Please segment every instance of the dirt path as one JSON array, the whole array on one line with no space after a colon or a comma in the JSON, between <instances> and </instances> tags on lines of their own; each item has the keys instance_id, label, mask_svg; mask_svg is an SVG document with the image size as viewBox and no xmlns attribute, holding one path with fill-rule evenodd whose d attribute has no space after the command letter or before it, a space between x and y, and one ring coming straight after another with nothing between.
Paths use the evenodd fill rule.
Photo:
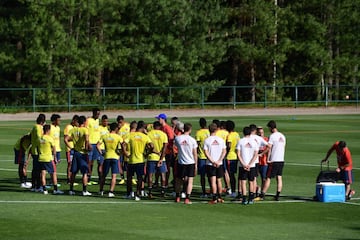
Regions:
<instances>
[{"instance_id":1,"label":"dirt path","mask_svg":"<svg viewBox=\"0 0 360 240\"><path fill-rule=\"evenodd\" d=\"M231 109L176 109L146 110L130 110L108 111L101 111L101 115L106 113L110 119L114 119L119 115L123 115L126 119L130 120L134 118L149 118L157 116L160 113L164 113L171 117L175 116L179 117L210 117L233 116L258 116L281 115L297 116L298 115L317 115L338 114L342 114L346 115L351 114L360 114L360 108L354 107L330 107L328 108L262 108L244 109L240 108L235 110ZM21 120L35 120L39 113L40 112L33 112L29 113L0 114L0 121ZM60 112L61 118L64 119L71 119L74 114L90 116L92 112ZM45 113L48 120L52 113Z\"/></svg>"}]
</instances>

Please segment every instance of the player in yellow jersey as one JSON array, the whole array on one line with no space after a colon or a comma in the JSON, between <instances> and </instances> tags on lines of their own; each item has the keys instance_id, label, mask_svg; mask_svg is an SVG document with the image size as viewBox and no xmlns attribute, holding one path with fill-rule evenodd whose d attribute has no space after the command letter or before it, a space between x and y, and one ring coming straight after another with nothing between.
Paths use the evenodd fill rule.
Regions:
<instances>
[{"instance_id":1,"label":"player in yellow jersey","mask_svg":"<svg viewBox=\"0 0 360 240\"><path fill-rule=\"evenodd\" d=\"M31 131L31 153L33 161L32 176L32 191L40 191L41 193L42 189L40 187L41 183L40 180L40 175L41 173L38 158L39 160L38 146L39 148L40 139L43 134L43 125L45 124L46 118L44 114L39 114L36 120L36 124L33 127Z\"/></svg>"},{"instance_id":2,"label":"player in yellow jersey","mask_svg":"<svg viewBox=\"0 0 360 240\"><path fill-rule=\"evenodd\" d=\"M98 161L98 174L101 170L100 156L101 156L97 150L96 146L100 139L100 128L99 130L100 122L99 124L100 109L95 107L92 111L92 117L87 118L85 125L86 129L87 127L89 131L89 140L90 146L89 144L88 162L89 170L88 175L88 179L89 185L96 184L98 183L96 182L91 180L91 179L93 168L94 161Z\"/></svg>"},{"instance_id":3,"label":"player in yellow jersey","mask_svg":"<svg viewBox=\"0 0 360 240\"><path fill-rule=\"evenodd\" d=\"M50 119L52 123L51 126L50 132L50 136L54 138L55 147L56 151L56 157L54 160L56 165L57 164L61 161L61 154L60 137L61 131L60 127L61 117L59 114L52 114L51 118ZM54 170L56 171L56 166Z\"/></svg>"},{"instance_id":4,"label":"player in yellow jersey","mask_svg":"<svg viewBox=\"0 0 360 240\"><path fill-rule=\"evenodd\" d=\"M73 149L74 147L74 145L72 141L69 142L69 146L70 147L66 146L66 150L67 168L67 183L70 184L71 174L71 166L74 153ZM64 129L64 140L65 138L65 137L70 135L70 133L73 128L78 126L79 115L74 115L71 121ZM76 183L73 184L77 185ZM65 140L64 141L65 143Z\"/></svg>"},{"instance_id":5,"label":"player in yellow jersey","mask_svg":"<svg viewBox=\"0 0 360 240\"><path fill-rule=\"evenodd\" d=\"M110 124L110 132L107 133L101 136L101 138L97 146L98 151L102 154L104 158L103 169L104 170L100 184L100 195L103 195L103 188L105 183L105 179L110 169L111 169L112 173L110 188L108 195L110 197L115 197L114 191L116 183L116 175L120 173L121 169L119 160L120 154L121 149L125 148L123 139L118 133L119 130L117 122ZM102 149L102 145L104 145L104 149Z\"/></svg>"},{"instance_id":6,"label":"player in yellow jersey","mask_svg":"<svg viewBox=\"0 0 360 240\"><path fill-rule=\"evenodd\" d=\"M46 171L50 174L54 189L52 194L63 194L62 190L58 190L57 181L57 177L54 159L56 158L56 146L54 138L50 135L51 126L47 124L43 126L43 135L40 139L38 148L39 156L39 162L41 173L41 177L42 189L44 194L48 194L48 191L46 189Z\"/></svg>"},{"instance_id":7,"label":"player in yellow jersey","mask_svg":"<svg viewBox=\"0 0 360 240\"><path fill-rule=\"evenodd\" d=\"M147 167L148 181L149 198L152 198L152 182L153 174L156 173L162 174L161 175L162 182L161 193L163 197L165 195L166 181L166 173L167 171L165 157L165 153L168 142L167 136L161 129L161 125L159 121L155 121L153 124L154 129L149 132L148 131L148 135L154 145L153 152L148 155Z\"/></svg>"},{"instance_id":8,"label":"player in yellow jersey","mask_svg":"<svg viewBox=\"0 0 360 240\"><path fill-rule=\"evenodd\" d=\"M20 181L20 187L25 188L31 188L31 185L32 186L30 182L27 182L27 167L31 153L30 154L31 141L31 137L30 133L28 133L19 138L14 146L15 161L13 162L18 165L18 174ZM28 155L26 159L25 157L26 153L28 150Z\"/></svg>"},{"instance_id":9,"label":"player in yellow jersey","mask_svg":"<svg viewBox=\"0 0 360 240\"><path fill-rule=\"evenodd\" d=\"M136 132L130 134L129 143L129 148L124 151L125 155L129 157L128 167L127 172L127 195L131 197L132 187L132 179L135 172L137 176L137 189L136 193L135 200L140 200L140 196L143 186L143 179L145 172L145 156L144 158L145 151L152 152L153 146L151 140L145 133L145 123L142 121L138 121Z\"/></svg>"},{"instance_id":10,"label":"player in yellow jersey","mask_svg":"<svg viewBox=\"0 0 360 240\"><path fill-rule=\"evenodd\" d=\"M125 119L122 115L118 115L116 120L118 124L119 129L118 133L124 140L127 139L128 139L130 131L130 125L129 123L125 121ZM124 170L126 169L125 164L125 158L122 152L121 151L120 158L120 162L122 169ZM120 179L119 184L125 184L125 178L124 171L120 174ZM136 130L136 127L135 128Z\"/></svg>"},{"instance_id":11,"label":"player in yellow jersey","mask_svg":"<svg viewBox=\"0 0 360 240\"><path fill-rule=\"evenodd\" d=\"M109 133L109 123L108 116L104 114L101 118L101 123L99 127L100 137L100 141L101 139L101 137ZM105 151L105 146L103 143L99 146L102 150L100 153L100 155L98 161L98 176L99 182L101 181L103 174L103 167L104 159L103 154Z\"/></svg>"},{"instance_id":12,"label":"player in yellow jersey","mask_svg":"<svg viewBox=\"0 0 360 240\"><path fill-rule=\"evenodd\" d=\"M226 129L229 133L227 137L226 143L227 149L226 161L227 171L229 174L230 184L230 188L231 192L230 197L236 197L236 180L235 175L237 172L237 166L238 160L236 147L238 142L240 138L239 134L235 131L235 124L232 120L228 120L227 122L226 120Z\"/></svg>"},{"instance_id":13,"label":"player in yellow jersey","mask_svg":"<svg viewBox=\"0 0 360 240\"><path fill-rule=\"evenodd\" d=\"M205 118L200 118L199 120L199 124L201 128L196 133L195 138L198 144L198 173L200 176L200 180L202 191L201 198L205 198L207 197L206 190L206 161L207 159L203 149L204 143L206 138L207 138L211 135L207 126L207 122Z\"/></svg>"},{"instance_id":14,"label":"player in yellow jersey","mask_svg":"<svg viewBox=\"0 0 360 240\"><path fill-rule=\"evenodd\" d=\"M87 191L88 178L87 176L88 170L87 158L87 154L89 150L89 130L85 126L86 116L80 116L78 122L79 126L72 129L69 134L64 138L66 146L70 148L71 146L69 143L72 141L74 145L73 149L74 151L74 156L72 161L71 174L70 188L69 195L76 195L73 188L76 175L79 170L81 171L82 175L83 190L82 193L83 196L88 196L93 195Z\"/></svg>"}]
</instances>

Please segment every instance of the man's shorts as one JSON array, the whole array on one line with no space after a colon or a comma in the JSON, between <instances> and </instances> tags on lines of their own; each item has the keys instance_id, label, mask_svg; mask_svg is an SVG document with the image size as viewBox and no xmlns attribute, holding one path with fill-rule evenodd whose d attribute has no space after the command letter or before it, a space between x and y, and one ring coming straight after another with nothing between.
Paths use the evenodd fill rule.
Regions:
<instances>
[{"instance_id":1,"label":"man's shorts","mask_svg":"<svg viewBox=\"0 0 360 240\"><path fill-rule=\"evenodd\" d=\"M88 153L88 157L89 161L95 161L95 160L99 161L100 159L101 154L99 152L97 149L97 144L91 144L92 148L93 149L89 152Z\"/></svg>"},{"instance_id":2,"label":"man's shorts","mask_svg":"<svg viewBox=\"0 0 360 240\"><path fill-rule=\"evenodd\" d=\"M55 172L54 168L55 170L54 166L55 168L54 163L55 165L54 161L50 161L52 162L39 162L40 170L46 170L49 174L53 174Z\"/></svg>"},{"instance_id":3,"label":"man's shorts","mask_svg":"<svg viewBox=\"0 0 360 240\"><path fill-rule=\"evenodd\" d=\"M166 154L165 156L166 164L171 167L174 167L175 159L175 155L173 154Z\"/></svg>"},{"instance_id":4,"label":"man's shorts","mask_svg":"<svg viewBox=\"0 0 360 240\"><path fill-rule=\"evenodd\" d=\"M195 175L195 164L179 164L178 162L176 169L176 176L179 178L190 177L194 177Z\"/></svg>"},{"instance_id":5,"label":"man's shorts","mask_svg":"<svg viewBox=\"0 0 360 240\"><path fill-rule=\"evenodd\" d=\"M224 167L222 166L216 167L208 165L206 167L207 176L209 177L213 177L216 176L216 178L220 178L224 177Z\"/></svg>"},{"instance_id":6,"label":"man's shorts","mask_svg":"<svg viewBox=\"0 0 360 240\"><path fill-rule=\"evenodd\" d=\"M352 184L354 180L353 173L352 175L352 170L342 170L340 173L341 180L343 180L344 184Z\"/></svg>"},{"instance_id":7,"label":"man's shorts","mask_svg":"<svg viewBox=\"0 0 360 240\"><path fill-rule=\"evenodd\" d=\"M119 174L120 172L120 161L117 159L105 159L103 163L103 167L104 175L102 176L106 177L109 172L110 168L112 174Z\"/></svg>"},{"instance_id":8,"label":"man's shorts","mask_svg":"<svg viewBox=\"0 0 360 240\"><path fill-rule=\"evenodd\" d=\"M276 176L282 176L283 169L284 165L284 162L273 162L268 165L267 176L267 178L274 178Z\"/></svg>"},{"instance_id":9,"label":"man's shorts","mask_svg":"<svg viewBox=\"0 0 360 240\"><path fill-rule=\"evenodd\" d=\"M239 167L239 174L238 178L239 180L243 180L254 181L255 179L256 173L256 169L255 167L251 168L250 167L250 171L246 171L243 167Z\"/></svg>"},{"instance_id":10,"label":"man's shorts","mask_svg":"<svg viewBox=\"0 0 360 240\"><path fill-rule=\"evenodd\" d=\"M81 173L84 174L88 173L89 171L88 166L87 155L76 151L75 150L74 155L71 168L71 172L75 174L80 170Z\"/></svg>"},{"instance_id":11,"label":"man's shorts","mask_svg":"<svg viewBox=\"0 0 360 240\"><path fill-rule=\"evenodd\" d=\"M228 160L226 161L227 171L231 174L236 174L237 172L237 168L238 160Z\"/></svg>"},{"instance_id":12,"label":"man's shorts","mask_svg":"<svg viewBox=\"0 0 360 240\"><path fill-rule=\"evenodd\" d=\"M20 164L20 163L24 164L25 162L25 153L23 151L14 149L15 158L14 159L14 163L16 164Z\"/></svg>"},{"instance_id":13,"label":"man's shorts","mask_svg":"<svg viewBox=\"0 0 360 240\"><path fill-rule=\"evenodd\" d=\"M127 168L128 176L134 176L134 173L136 173L137 178L141 177L145 175L145 163L138 163L136 164L128 164Z\"/></svg>"},{"instance_id":14,"label":"man's shorts","mask_svg":"<svg viewBox=\"0 0 360 240\"><path fill-rule=\"evenodd\" d=\"M204 176L206 173L206 161L208 160L204 159L198 159L198 173L200 176Z\"/></svg>"},{"instance_id":15,"label":"man's shorts","mask_svg":"<svg viewBox=\"0 0 360 240\"><path fill-rule=\"evenodd\" d=\"M163 161L161 165L159 167L157 166L158 162L159 161L148 161L147 164L147 173L151 174L158 173L166 173L167 171L167 169L165 161Z\"/></svg>"}]
</instances>

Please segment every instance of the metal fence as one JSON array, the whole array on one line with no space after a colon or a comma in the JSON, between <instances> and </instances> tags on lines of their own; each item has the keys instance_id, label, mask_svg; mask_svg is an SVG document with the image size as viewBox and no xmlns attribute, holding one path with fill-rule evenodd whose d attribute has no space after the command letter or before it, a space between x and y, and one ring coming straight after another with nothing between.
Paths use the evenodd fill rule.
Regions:
<instances>
[{"instance_id":1,"label":"metal fence","mask_svg":"<svg viewBox=\"0 0 360 240\"><path fill-rule=\"evenodd\" d=\"M258 86L254 87L244 86L198 87L103 87L98 89L90 88L0 88L0 104L2 112L9 111L67 111L82 110L94 107L99 107L104 110L108 109L135 109L158 108L193 107L204 108L210 106L219 106L233 108L248 106L266 107L275 106L301 107L302 106L320 106L359 105L359 86L347 85L334 86L300 85L298 86Z\"/></svg>"}]
</instances>

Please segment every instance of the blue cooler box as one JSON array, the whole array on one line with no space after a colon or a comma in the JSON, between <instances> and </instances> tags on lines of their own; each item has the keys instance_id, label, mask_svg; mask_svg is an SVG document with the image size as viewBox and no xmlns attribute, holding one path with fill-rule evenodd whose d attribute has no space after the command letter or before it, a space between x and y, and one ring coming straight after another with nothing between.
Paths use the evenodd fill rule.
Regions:
<instances>
[{"instance_id":1,"label":"blue cooler box","mask_svg":"<svg viewBox=\"0 0 360 240\"><path fill-rule=\"evenodd\" d=\"M345 202L345 187L344 183L337 183L321 182L316 184L316 195L317 199L321 202Z\"/></svg>"}]
</instances>

